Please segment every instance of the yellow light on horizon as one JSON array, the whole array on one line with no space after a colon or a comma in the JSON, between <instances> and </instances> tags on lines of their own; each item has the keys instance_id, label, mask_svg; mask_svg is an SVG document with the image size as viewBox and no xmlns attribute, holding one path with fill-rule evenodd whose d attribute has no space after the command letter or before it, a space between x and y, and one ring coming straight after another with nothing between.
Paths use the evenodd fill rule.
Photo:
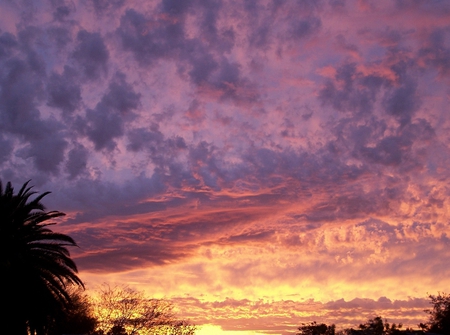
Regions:
<instances>
[{"instance_id":1,"label":"yellow light on horizon","mask_svg":"<svg viewBox=\"0 0 450 335\"><path fill-rule=\"evenodd\" d=\"M268 334L252 331L229 331L223 330L220 326L216 325L207 324L199 327L200 328L196 331L196 335L268 335Z\"/></svg>"}]
</instances>

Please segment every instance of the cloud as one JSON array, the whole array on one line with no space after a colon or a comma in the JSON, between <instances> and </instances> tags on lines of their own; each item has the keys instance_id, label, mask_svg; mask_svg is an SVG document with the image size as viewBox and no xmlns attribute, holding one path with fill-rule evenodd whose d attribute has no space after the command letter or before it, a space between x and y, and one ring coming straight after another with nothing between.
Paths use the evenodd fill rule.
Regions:
<instances>
[{"instance_id":1,"label":"cloud","mask_svg":"<svg viewBox=\"0 0 450 335\"><path fill-rule=\"evenodd\" d=\"M444 2L400 1L372 4L359 1L355 7L344 1L247 1L240 3L225 0L215 1L53 1L24 6L24 2L0 4L0 175L18 185L30 178L38 188L53 191L47 206L68 213L58 226L76 239L81 248L73 251L83 277L94 282L112 279L151 288L155 295L197 296L189 302L199 323L214 319L227 329L258 330L263 333L282 333L321 315L326 323L354 324L353 314L361 312L358 324L377 310L385 311L391 323L404 318L414 325L423 309L421 297L428 291L448 288L448 232L447 190L449 151L447 100L448 6ZM261 320L271 326L258 326Z\"/></svg>"},{"instance_id":2,"label":"cloud","mask_svg":"<svg viewBox=\"0 0 450 335\"><path fill-rule=\"evenodd\" d=\"M0 160L1 164L2 164L8 160L13 149L13 143L2 135L0 135Z\"/></svg>"},{"instance_id":3,"label":"cloud","mask_svg":"<svg viewBox=\"0 0 450 335\"><path fill-rule=\"evenodd\" d=\"M444 77L447 74L450 68L450 45L446 44L446 39L448 35L448 30L444 29L437 29L430 33L426 46L422 47L419 51L419 55L423 60L423 61L432 66L437 68Z\"/></svg>"},{"instance_id":4,"label":"cloud","mask_svg":"<svg viewBox=\"0 0 450 335\"><path fill-rule=\"evenodd\" d=\"M91 141L94 143L96 150L113 150L116 146L114 139L119 138L124 134L124 124L128 121L134 118L133 111L139 107L140 99L140 94L135 92L132 87L126 82L125 77L122 73L117 73L115 77L110 82L107 93L103 96L100 102L96 105L95 109L88 109L86 112L86 123L83 130ZM82 123L84 120L80 120Z\"/></svg>"},{"instance_id":5,"label":"cloud","mask_svg":"<svg viewBox=\"0 0 450 335\"><path fill-rule=\"evenodd\" d=\"M67 143L59 132L52 129L47 136L40 137L32 141L28 146L23 149L23 156L33 158L36 168L40 171L55 174L59 173L59 166L64 158L64 153L67 146ZM44 123L42 126L46 128ZM54 128L58 128L57 124Z\"/></svg>"},{"instance_id":6,"label":"cloud","mask_svg":"<svg viewBox=\"0 0 450 335\"><path fill-rule=\"evenodd\" d=\"M53 107L61 109L64 113L72 113L79 108L82 100L81 95L81 90L80 85L77 81L76 71L72 68L66 66L62 74L53 73L49 78L47 90L48 90L48 96L47 105Z\"/></svg>"},{"instance_id":7,"label":"cloud","mask_svg":"<svg viewBox=\"0 0 450 335\"><path fill-rule=\"evenodd\" d=\"M72 55L72 56L80 67L85 77L90 80L94 80L98 79L102 76L105 76L107 71L107 65L109 58L109 52L100 34L98 33L91 33L85 30L80 30L77 35L78 44Z\"/></svg>"},{"instance_id":8,"label":"cloud","mask_svg":"<svg viewBox=\"0 0 450 335\"><path fill-rule=\"evenodd\" d=\"M137 62L143 65L148 65L163 57L173 57L180 47L183 42L183 31L181 27L181 23L177 20L171 20L171 17L163 16L158 20L152 19L147 19L144 15L133 9L128 9L121 18L119 27L117 33L121 39L123 48L128 51L132 52Z\"/></svg>"},{"instance_id":9,"label":"cloud","mask_svg":"<svg viewBox=\"0 0 450 335\"><path fill-rule=\"evenodd\" d=\"M81 174L86 171L87 163L89 152L83 145L77 143L68 153L68 158L66 164L66 170L72 180L73 179Z\"/></svg>"},{"instance_id":10,"label":"cloud","mask_svg":"<svg viewBox=\"0 0 450 335\"><path fill-rule=\"evenodd\" d=\"M201 324L207 321L213 324L221 324L224 329L236 331L243 331L247 330L260 331L266 334L289 334L294 331L303 323L308 323L315 319L318 323L324 322L329 325L334 323L340 330L347 327L357 328L359 324L363 323L376 316L380 315L390 323L400 323L410 318L421 317L425 320L427 316L422 310L430 305L425 298L393 301L384 297L377 299L354 299L350 301L336 300L323 303L312 300L305 301L291 300L282 300L274 301L264 300L234 299L228 298L224 300L207 302L193 297L179 297L171 299L175 305L191 319ZM213 317L206 320L202 313L203 310L211 310ZM414 323L407 322L403 327L417 327ZM401 315L396 313L399 307L404 311ZM280 326L275 326L284 324L284 328Z\"/></svg>"},{"instance_id":11,"label":"cloud","mask_svg":"<svg viewBox=\"0 0 450 335\"><path fill-rule=\"evenodd\" d=\"M387 113L396 117L399 121L402 126L410 122L412 115L416 112L420 105L420 101L417 96L416 91L416 84L409 79L405 79L405 84L400 87L395 89L386 97L384 102Z\"/></svg>"}]
</instances>

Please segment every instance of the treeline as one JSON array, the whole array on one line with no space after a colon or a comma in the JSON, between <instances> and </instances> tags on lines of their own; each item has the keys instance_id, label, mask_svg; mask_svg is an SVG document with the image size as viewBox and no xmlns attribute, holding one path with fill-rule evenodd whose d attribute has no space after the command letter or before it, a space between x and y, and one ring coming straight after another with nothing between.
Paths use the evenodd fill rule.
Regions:
<instances>
[{"instance_id":1,"label":"treeline","mask_svg":"<svg viewBox=\"0 0 450 335\"><path fill-rule=\"evenodd\" d=\"M173 305L170 301L162 299L154 299L146 297L144 292L125 286L111 286L104 284L101 288L89 295L83 290L73 288L70 292L71 300L58 320L48 330L47 335L75 334L98 335L145 335L150 334L155 335L159 334L170 335L194 335L197 327L185 320L177 318L173 311Z\"/></svg>"},{"instance_id":2,"label":"treeline","mask_svg":"<svg viewBox=\"0 0 450 335\"><path fill-rule=\"evenodd\" d=\"M438 295L429 295L430 302L432 309L426 309L424 312L428 314L428 321L418 324L418 329L406 328L404 330L402 324L390 324L380 316L375 317L360 325L357 329L349 328L337 331L335 324L329 325L322 323L312 322L307 324L303 324L298 328L299 332L295 335L401 335L405 335L409 334L413 335L428 334L443 334L450 335L450 295L445 293L438 293Z\"/></svg>"}]
</instances>

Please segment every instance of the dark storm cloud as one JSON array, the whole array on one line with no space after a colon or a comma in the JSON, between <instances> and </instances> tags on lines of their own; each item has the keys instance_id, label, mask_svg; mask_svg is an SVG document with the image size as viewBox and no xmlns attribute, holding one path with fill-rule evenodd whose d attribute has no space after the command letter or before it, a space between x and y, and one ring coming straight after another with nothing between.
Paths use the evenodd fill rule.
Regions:
<instances>
[{"instance_id":1,"label":"dark storm cloud","mask_svg":"<svg viewBox=\"0 0 450 335\"><path fill-rule=\"evenodd\" d=\"M101 76L105 76L107 71L107 64L109 57L109 52L100 34L95 32L91 33L84 30L78 31L77 38L78 44L72 55L82 70L84 75L88 79L93 80L97 79Z\"/></svg>"},{"instance_id":2,"label":"dark storm cloud","mask_svg":"<svg viewBox=\"0 0 450 335\"><path fill-rule=\"evenodd\" d=\"M101 149L113 150L116 146L115 139L121 137L124 133L124 124L128 121L132 120L134 116L132 111L138 108L140 101L140 94L135 92L132 86L126 82L125 76L121 73L117 73L111 81L107 92L93 110L89 108L86 112L86 124L83 130L91 141L94 143L96 150L103 150Z\"/></svg>"}]
</instances>

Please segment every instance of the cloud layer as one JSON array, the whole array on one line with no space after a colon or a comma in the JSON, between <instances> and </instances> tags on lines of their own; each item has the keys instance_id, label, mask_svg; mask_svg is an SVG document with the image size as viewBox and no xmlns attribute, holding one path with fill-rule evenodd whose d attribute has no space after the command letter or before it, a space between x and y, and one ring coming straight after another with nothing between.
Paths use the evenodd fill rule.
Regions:
<instances>
[{"instance_id":1,"label":"cloud layer","mask_svg":"<svg viewBox=\"0 0 450 335\"><path fill-rule=\"evenodd\" d=\"M370 318L370 311L384 311L397 321L414 325L427 319L423 311L425 294L445 291L449 284L449 240L448 213L449 142L450 5L441 1L389 1L381 3L362 1L156 1L48 1L4 1L0 9L0 177L17 186L30 178L38 191L52 191L45 204L68 214L60 229L74 237L81 249L72 251L84 279L93 285L107 280L129 283L159 296L174 297L197 322L216 324L230 330L256 330L268 334L283 334L312 319L349 325L365 321L351 319L360 303Z\"/></svg>"}]
</instances>

